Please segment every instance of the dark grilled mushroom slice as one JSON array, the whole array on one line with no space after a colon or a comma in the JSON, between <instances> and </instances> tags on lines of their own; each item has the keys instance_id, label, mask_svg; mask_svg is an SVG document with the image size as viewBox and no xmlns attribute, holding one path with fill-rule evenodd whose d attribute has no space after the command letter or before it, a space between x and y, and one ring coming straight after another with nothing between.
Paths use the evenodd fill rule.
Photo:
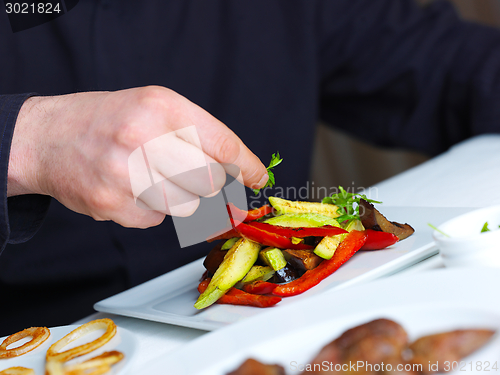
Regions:
<instances>
[{"instance_id":1,"label":"dark grilled mushroom slice","mask_svg":"<svg viewBox=\"0 0 500 375\"><path fill-rule=\"evenodd\" d=\"M222 262L224 258L227 253L227 250L220 250L225 242L224 240L218 243L209 253L206 257L203 263L204 266L207 270L210 276L214 274Z\"/></svg>"},{"instance_id":2,"label":"dark grilled mushroom slice","mask_svg":"<svg viewBox=\"0 0 500 375\"><path fill-rule=\"evenodd\" d=\"M314 254L312 250L292 250L283 250L284 257L290 265L296 269L301 271L305 271L313 269L317 267L324 259Z\"/></svg>"},{"instance_id":3,"label":"dark grilled mushroom slice","mask_svg":"<svg viewBox=\"0 0 500 375\"><path fill-rule=\"evenodd\" d=\"M288 263L285 267L281 269L276 271L272 279L268 280L271 282L278 283L286 283L294 280L300 277L299 271L293 267Z\"/></svg>"},{"instance_id":4,"label":"dark grilled mushroom slice","mask_svg":"<svg viewBox=\"0 0 500 375\"><path fill-rule=\"evenodd\" d=\"M363 225L366 229L371 229L386 232L392 233L397 236L400 240L404 239L408 237L414 233L414 229L408 224L401 224L396 222L392 222L388 220L370 203L362 199L360 201L360 218Z\"/></svg>"},{"instance_id":5,"label":"dark grilled mushroom slice","mask_svg":"<svg viewBox=\"0 0 500 375\"><path fill-rule=\"evenodd\" d=\"M470 329L468 330L458 330L431 335L420 338L410 345L413 355L412 362L418 364L422 364L423 374L431 374L445 371L445 361L453 362L454 361L460 362L462 358L466 357L485 345L491 338L495 332L491 330L481 329ZM429 363L438 363L439 367L436 372L428 366Z\"/></svg>"},{"instance_id":6,"label":"dark grilled mushroom slice","mask_svg":"<svg viewBox=\"0 0 500 375\"><path fill-rule=\"evenodd\" d=\"M264 364L254 359L249 358L239 368L227 374L228 375L286 375L283 367L278 365L274 365Z\"/></svg>"}]
</instances>

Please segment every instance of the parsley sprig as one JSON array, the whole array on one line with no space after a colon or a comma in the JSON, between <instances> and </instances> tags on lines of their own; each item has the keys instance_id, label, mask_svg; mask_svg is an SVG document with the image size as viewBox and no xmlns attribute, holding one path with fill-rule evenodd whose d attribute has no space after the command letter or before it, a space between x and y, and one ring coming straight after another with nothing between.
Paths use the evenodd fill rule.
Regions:
<instances>
[{"instance_id":1,"label":"parsley sprig","mask_svg":"<svg viewBox=\"0 0 500 375\"><path fill-rule=\"evenodd\" d=\"M481 233L483 233L491 231L488 226L489 225L488 222L485 222L481 230ZM500 229L500 224L499 227Z\"/></svg>"},{"instance_id":2,"label":"parsley sprig","mask_svg":"<svg viewBox=\"0 0 500 375\"><path fill-rule=\"evenodd\" d=\"M366 198L366 195L362 194L348 193L343 187L339 186L340 193L333 194L329 197L323 198L322 203L335 204L338 208L337 213L340 215L336 218L337 222L342 223L345 221L349 221L360 218L359 205L360 200L362 199L370 203L383 203L381 202Z\"/></svg>"},{"instance_id":3,"label":"parsley sprig","mask_svg":"<svg viewBox=\"0 0 500 375\"><path fill-rule=\"evenodd\" d=\"M267 168L268 176L268 180L266 184L262 189L269 187L271 187L275 185L275 180L274 173L270 170L280 164L283 160L280 156L278 151L276 154L272 153L271 161L268 167ZM255 195L259 194L259 193L261 189L253 189L253 191Z\"/></svg>"}]
</instances>

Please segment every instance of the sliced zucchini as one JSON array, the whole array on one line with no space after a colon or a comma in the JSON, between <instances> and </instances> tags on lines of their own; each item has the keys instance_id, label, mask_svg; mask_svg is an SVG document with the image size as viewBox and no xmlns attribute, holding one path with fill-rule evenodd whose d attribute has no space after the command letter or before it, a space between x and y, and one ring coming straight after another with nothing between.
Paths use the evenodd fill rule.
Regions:
<instances>
[{"instance_id":1,"label":"sliced zucchini","mask_svg":"<svg viewBox=\"0 0 500 375\"><path fill-rule=\"evenodd\" d=\"M337 212L338 208L337 206L330 204L325 204L318 202L311 202L291 201L275 197L270 197L269 201L273 207L277 210L279 214L292 213L314 213L334 218L340 216Z\"/></svg>"},{"instance_id":2,"label":"sliced zucchini","mask_svg":"<svg viewBox=\"0 0 500 375\"><path fill-rule=\"evenodd\" d=\"M340 227L340 224L334 219L328 216L312 213L288 213L265 220L264 222L268 224L286 227L322 227L320 226L328 225Z\"/></svg>"},{"instance_id":3,"label":"sliced zucchini","mask_svg":"<svg viewBox=\"0 0 500 375\"><path fill-rule=\"evenodd\" d=\"M332 236L328 236L324 237L316 247L314 251L315 254L325 259L331 259L337 248L340 243L344 240L348 233L344 233L338 235ZM353 230L363 231L365 229L362 224L360 220L354 219L349 222L344 229L349 232Z\"/></svg>"},{"instance_id":4,"label":"sliced zucchini","mask_svg":"<svg viewBox=\"0 0 500 375\"><path fill-rule=\"evenodd\" d=\"M277 271L285 267L287 263L283 254L281 250L277 248L267 247L269 248L262 249L259 254L259 259L265 264L269 266L274 270Z\"/></svg>"},{"instance_id":5,"label":"sliced zucchini","mask_svg":"<svg viewBox=\"0 0 500 375\"><path fill-rule=\"evenodd\" d=\"M241 238L237 237L235 237L230 239L229 239L222 245L221 250L228 250Z\"/></svg>"},{"instance_id":6,"label":"sliced zucchini","mask_svg":"<svg viewBox=\"0 0 500 375\"><path fill-rule=\"evenodd\" d=\"M224 259L212 278L206 290L199 297L194 306L195 308L200 309L207 307L214 303L226 292L245 276L257 260L261 245L257 243L241 237L227 252Z\"/></svg>"},{"instance_id":7,"label":"sliced zucchini","mask_svg":"<svg viewBox=\"0 0 500 375\"><path fill-rule=\"evenodd\" d=\"M247 284L256 281L260 280L265 281L269 280L274 275L275 271L272 267L268 266L264 266L254 265L247 274L241 281L243 284Z\"/></svg>"}]
</instances>

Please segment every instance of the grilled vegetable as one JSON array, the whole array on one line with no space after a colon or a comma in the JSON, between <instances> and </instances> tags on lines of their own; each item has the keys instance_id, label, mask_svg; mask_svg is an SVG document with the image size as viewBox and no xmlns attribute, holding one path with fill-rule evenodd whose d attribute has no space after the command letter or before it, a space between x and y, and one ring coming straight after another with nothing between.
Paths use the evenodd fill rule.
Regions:
<instances>
[{"instance_id":1,"label":"grilled vegetable","mask_svg":"<svg viewBox=\"0 0 500 375\"><path fill-rule=\"evenodd\" d=\"M414 229L408 224L402 224L395 222L391 222L384 217L372 204L362 199L359 204L364 208L361 217L361 221L366 229L370 229L377 230L385 232L392 233L397 236L400 240L404 239L408 237L414 233Z\"/></svg>"},{"instance_id":2,"label":"grilled vegetable","mask_svg":"<svg viewBox=\"0 0 500 375\"><path fill-rule=\"evenodd\" d=\"M283 254L281 250L277 248L269 247L261 250L259 254L259 259L265 264L271 267L276 271L281 269L285 267L287 263Z\"/></svg>"},{"instance_id":3,"label":"grilled vegetable","mask_svg":"<svg viewBox=\"0 0 500 375\"><path fill-rule=\"evenodd\" d=\"M335 218L339 216L338 211L337 213L338 207L331 204L325 204L317 202L311 202L291 201L275 197L270 197L269 201L279 214L294 213L312 213L326 216L331 218Z\"/></svg>"},{"instance_id":4,"label":"grilled vegetable","mask_svg":"<svg viewBox=\"0 0 500 375\"><path fill-rule=\"evenodd\" d=\"M254 265L241 281L242 284L245 284L260 280L265 281L269 280L273 276L275 272L272 268L268 266L264 266Z\"/></svg>"},{"instance_id":5,"label":"grilled vegetable","mask_svg":"<svg viewBox=\"0 0 500 375\"><path fill-rule=\"evenodd\" d=\"M337 235L333 236L328 236L324 237L321 241L316 247L314 251L315 254L324 259L329 259L332 257L340 243L344 240L347 235L347 233ZM353 230L363 231L364 228L360 221L355 219L348 222L345 229L349 232Z\"/></svg>"},{"instance_id":6,"label":"grilled vegetable","mask_svg":"<svg viewBox=\"0 0 500 375\"><path fill-rule=\"evenodd\" d=\"M322 258L315 254L310 250L283 250L283 253L287 261L291 266L300 271L305 271L316 268L323 260Z\"/></svg>"},{"instance_id":7,"label":"grilled vegetable","mask_svg":"<svg viewBox=\"0 0 500 375\"><path fill-rule=\"evenodd\" d=\"M255 242L243 238L237 241L227 253L223 261L215 273L210 283L207 288L199 297L195 304L195 308L200 309L207 307L214 303L232 287L245 276L254 264L257 259L261 245Z\"/></svg>"},{"instance_id":8,"label":"grilled vegetable","mask_svg":"<svg viewBox=\"0 0 500 375\"><path fill-rule=\"evenodd\" d=\"M327 225L335 226L339 227L340 226L336 220L328 216L318 214L314 213L288 213L265 220L264 223L278 226L289 227L295 227L293 228L302 227L319 227Z\"/></svg>"},{"instance_id":9,"label":"grilled vegetable","mask_svg":"<svg viewBox=\"0 0 500 375\"><path fill-rule=\"evenodd\" d=\"M312 270L308 270L303 276L286 284L277 286L273 291L273 294L283 297L298 295L312 288L334 272L357 252L362 247L366 240L366 233L352 230L342 242L332 258L328 260L323 261L319 266Z\"/></svg>"}]
</instances>

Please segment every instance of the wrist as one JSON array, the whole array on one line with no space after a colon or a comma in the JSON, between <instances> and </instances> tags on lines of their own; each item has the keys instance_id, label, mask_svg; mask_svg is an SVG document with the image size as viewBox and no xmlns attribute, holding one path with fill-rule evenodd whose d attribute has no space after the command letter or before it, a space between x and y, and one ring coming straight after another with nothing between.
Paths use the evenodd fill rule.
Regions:
<instances>
[{"instance_id":1,"label":"wrist","mask_svg":"<svg viewBox=\"0 0 500 375\"><path fill-rule=\"evenodd\" d=\"M17 118L14 130L9 157L8 176L7 197L28 194L43 194L38 178L40 174L38 169L39 163L37 151L41 141L41 137L40 128L43 123L43 118L48 115L48 109L46 105L46 98L40 97L30 97L23 104Z\"/></svg>"}]
</instances>

